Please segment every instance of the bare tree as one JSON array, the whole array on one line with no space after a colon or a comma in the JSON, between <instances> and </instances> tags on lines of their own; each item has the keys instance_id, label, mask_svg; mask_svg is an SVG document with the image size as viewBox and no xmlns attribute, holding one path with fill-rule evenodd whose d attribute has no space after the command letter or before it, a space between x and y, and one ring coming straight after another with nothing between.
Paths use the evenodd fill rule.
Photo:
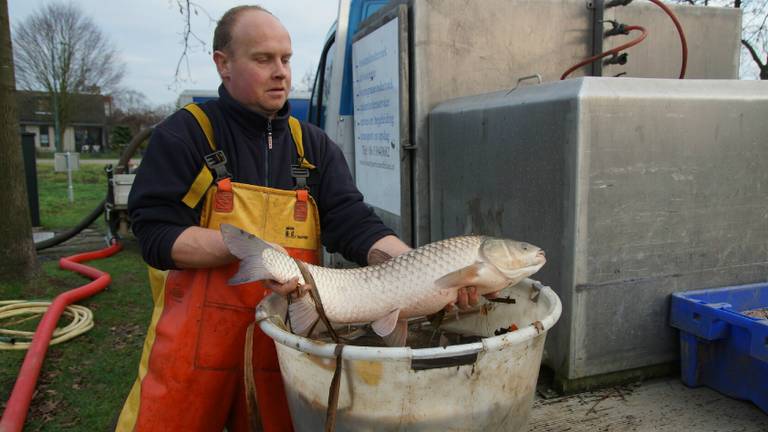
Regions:
<instances>
[{"instance_id":1,"label":"bare tree","mask_svg":"<svg viewBox=\"0 0 768 432\"><path fill-rule=\"evenodd\" d=\"M759 72L759 78L762 80L768 80L768 0L671 0L671 2L705 6L733 7L742 9L743 13L742 35L741 42L749 57L757 67Z\"/></svg>"},{"instance_id":2,"label":"bare tree","mask_svg":"<svg viewBox=\"0 0 768 432\"><path fill-rule=\"evenodd\" d=\"M113 94L112 103L112 107L108 120L112 132L111 145L118 146L128 143L134 136L143 130L156 124L175 110L173 106L152 106L143 93L128 89L123 89Z\"/></svg>"},{"instance_id":3,"label":"bare tree","mask_svg":"<svg viewBox=\"0 0 768 432\"><path fill-rule=\"evenodd\" d=\"M13 55L11 43L7 0L0 0L0 169L4 185L0 190L0 200L3 204L5 213L0 229L0 281L7 281L15 279L25 279L33 274L36 262L36 256L32 238L30 215L28 205L19 133L20 128L17 113L14 78Z\"/></svg>"},{"instance_id":4,"label":"bare tree","mask_svg":"<svg viewBox=\"0 0 768 432\"><path fill-rule=\"evenodd\" d=\"M184 29L181 34L183 49L176 66L173 85L177 86L182 82L186 80L182 75L182 66L186 71L186 77L190 77L191 73L188 60L188 56L190 52L198 49L205 51L210 55L212 50L205 41L192 30L192 16L204 15L208 19L209 23L216 23L216 20L212 18L208 12L198 4L189 0L174 0L178 9L184 20Z\"/></svg>"},{"instance_id":5,"label":"bare tree","mask_svg":"<svg viewBox=\"0 0 768 432\"><path fill-rule=\"evenodd\" d=\"M72 3L51 3L41 7L38 11L14 27L14 53L16 60L16 70L17 84L21 89L46 91L51 95L54 118L58 115L57 150L61 151L62 133L69 120L73 108L71 95L76 93L107 94L118 85L123 76L124 66L118 57L116 49L91 19Z\"/></svg>"}]
</instances>

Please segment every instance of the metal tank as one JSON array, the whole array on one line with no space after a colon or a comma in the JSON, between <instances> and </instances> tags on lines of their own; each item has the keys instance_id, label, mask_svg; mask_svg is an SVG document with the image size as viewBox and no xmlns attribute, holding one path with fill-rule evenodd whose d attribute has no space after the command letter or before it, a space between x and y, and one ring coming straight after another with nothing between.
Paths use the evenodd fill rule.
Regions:
<instances>
[{"instance_id":1,"label":"metal tank","mask_svg":"<svg viewBox=\"0 0 768 432\"><path fill-rule=\"evenodd\" d=\"M563 301L563 317L548 337L546 363L555 370L563 388L583 388L610 377L627 379L629 370L674 362L679 354L676 333L668 325L669 295L673 292L768 281L768 82L724 80L675 80L628 78L580 78L447 101L434 109L430 115L431 237L443 238L466 233L482 233L528 241L545 249L549 262L536 276L555 290Z\"/></svg>"},{"instance_id":2,"label":"metal tank","mask_svg":"<svg viewBox=\"0 0 768 432\"><path fill-rule=\"evenodd\" d=\"M400 70L405 72L401 85L408 89L407 95L401 98L400 120L408 134L400 139L403 176L411 179L403 182L400 195L404 197L403 213L394 217L381 211L388 221L417 245L440 239L430 236L430 177L429 170L431 149L427 116L438 103L454 98L513 88L521 77L539 74L544 82L556 81L567 68L601 50L594 42L597 1L576 0L411 0L391 2L407 5L407 24L402 31L407 42L400 49ZM739 76L741 11L737 9L670 5L684 26L689 42L688 78L733 79ZM624 72L634 77L677 78L680 66L680 43L672 21L655 4L635 2L628 6L606 9L603 19L616 19L625 23L645 26L650 34L643 43L630 49L626 66L605 66L602 73L609 76ZM394 16L391 8L385 8L361 24L355 38L359 38L383 25L387 14ZM337 136L338 141L354 166L355 140ZM635 36L615 36L601 41L606 49L625 42ZM589 66L573 72L574 77L592 74ZM378 189L363 190L365 196L376 194ZM353 166L358 171L367 167Z\"/></svg>"}]
</instances>

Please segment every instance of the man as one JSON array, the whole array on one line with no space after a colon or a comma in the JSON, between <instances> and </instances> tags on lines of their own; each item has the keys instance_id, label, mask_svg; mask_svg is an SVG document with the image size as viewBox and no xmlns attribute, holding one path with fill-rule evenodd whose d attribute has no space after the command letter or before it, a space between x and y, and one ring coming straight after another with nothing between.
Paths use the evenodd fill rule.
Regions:
<instances>
[{"instance_id":1,"label":"man","mask_svg":"<svg viewBox=\"0 0 768 432\"><path fill-rule=\"evenodd\" d=\"M287 99L291 83L291 40L286 30L272 14L258 6L238 6L225 13L215 29L213 59L222 80L219 99L178 111L156 127L128 199L133 228L148 264L155 306L137 378L118 420L117 430L248 430L243 383L243 347L246 328L253 320L254 307L270 289L284 294L296 289L296 279L282 285L275 282L229 286L226 282L237 269L237 261L227 248L217 227L228 222L284 247L292 256L317 263L320 243L362 265L378 262L410 250L373 212L354 185L341 151L320 129L290 119ZM257 329L254 335L254 377L263 426L266 431L292 430L273 342ZM458 299L460 306L477 300L465 292Z\"/></svg>"}]
</instances>

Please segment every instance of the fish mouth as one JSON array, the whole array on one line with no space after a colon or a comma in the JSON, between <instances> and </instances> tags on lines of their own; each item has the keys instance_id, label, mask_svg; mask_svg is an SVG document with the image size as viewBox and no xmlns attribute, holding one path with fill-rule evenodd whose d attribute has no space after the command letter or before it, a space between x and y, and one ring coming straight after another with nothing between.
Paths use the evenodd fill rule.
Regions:
<instances>
[{"instance_id":1,"label":"fish mouth","mask_svg":"<svg viewBox=\"0 0 768 432\"><path fill-rule=\"evenodd\" d=\"M510 284L515 284L526 278L531 276L539 271L543 267L547 260L542 256L540 260L537 260L529 265L524 267L520 267L510 271L503 271L499 269L504 276L508 280Z\"/></svg>"}]
</instances>

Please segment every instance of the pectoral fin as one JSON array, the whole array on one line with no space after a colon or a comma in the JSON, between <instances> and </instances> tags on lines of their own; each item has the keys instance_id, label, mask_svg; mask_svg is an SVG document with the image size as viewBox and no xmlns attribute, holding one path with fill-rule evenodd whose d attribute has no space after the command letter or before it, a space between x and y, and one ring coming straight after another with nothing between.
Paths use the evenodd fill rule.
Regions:
<instances>
[{"instance_id":1,"label":"pectoral fin","mask_svg":"<svg viewBox=\"0 0 768 432\"><path fill-rule=\"evenodd\" d=\"M475 286L479 281L479 275L487 264L481 263L476 263L447 274L436 280L435 284L440 290L440 294L447 294L447 291L451 289L456 289L467 286Z\"/></svg>"},{"instance_id":2,"label":"pectoral fin","mask_svg":"<svg viewBox=\"0 0 768 432\"><path fill-rule=\"evenodd\" d=\"M383 317L380 318L372 323L372 327L375 333L380 336L383 337L392 333L396 326L399 318L400 309L395 309Z\"/></svg>"},{"instance_id":3,"label":"pectoral fin","mask_svg":"<svg viewBox=\"0 0 768 432\"><path fill-rule=\"evenodd\" d=\"M301 297L291 302L289 309L291 327L294 333L300 335L305 336L307 331L312 327L319 318L315 305L308 294Z\"/></svg>"},{"instance_id":4,"label":"pectoral fin","mask_svg":"<svg viewBox=\"0 0 768 432\"><path fill-rule=\"evenodd\" d=\"M407 320L398 320L395 327L391 333L383 337L386 344L390 347L400 347L405 346L408 332Z\"/></svg>"}]
</instances>

